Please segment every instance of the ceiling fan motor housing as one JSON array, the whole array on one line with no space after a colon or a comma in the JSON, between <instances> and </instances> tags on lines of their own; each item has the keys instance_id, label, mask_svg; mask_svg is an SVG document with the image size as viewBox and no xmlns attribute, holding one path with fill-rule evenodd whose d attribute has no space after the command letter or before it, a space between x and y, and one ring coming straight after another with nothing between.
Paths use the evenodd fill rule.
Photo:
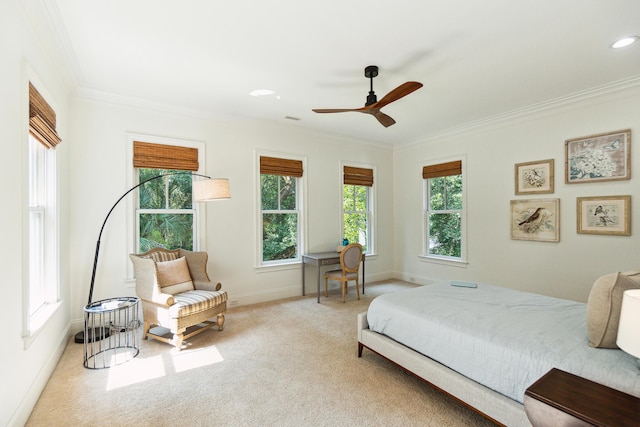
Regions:
<instances>
[{"instance_id":1,"label":"ceiling fan motor housing","mask_svg":"<svg viewBox=\"0 0 640 427\"><path fill-rule=\"evenodd\" d=\"M377 97L373 90L373 78L377 76L379 71L378 66L372 65L366 67L364 73L365 77L370 78L370 89L368 97L367 95L365 106L368 106L377 102Z\"/></svg>"},{"instance_id":2,"label":"ceiling fan motor housing","mask_svg":"<svg viewBox=\"0 0 640 427\"><path fill-rule=\"evenodd\" d=\"M378 66L372 65L365 67L365 77L369 78L373 78L377 76L379 71Z\"/></svg>"}]
</instances>

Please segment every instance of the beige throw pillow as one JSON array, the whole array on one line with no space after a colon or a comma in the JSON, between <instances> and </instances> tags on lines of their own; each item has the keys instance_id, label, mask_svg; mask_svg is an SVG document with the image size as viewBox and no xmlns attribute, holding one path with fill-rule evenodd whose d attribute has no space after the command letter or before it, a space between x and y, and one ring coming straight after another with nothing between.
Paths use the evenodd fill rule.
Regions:
<instances>
[{"instance_id":1,"label":"beige throw pillow","mask_svg":"<svg viewBox=\"0 0 640 427\"><path fill-rule=\"evenodd\" d=\"M156 262L156 268L158 283L161 288L163 293L174 295L178 293L194 290L193 284L185 257L180 257L179 259L161 262Z\"/></svg>"},{"instance_id":2,"label":"beige throw pillow","mask_svg":"<svg viewBox=\"0 0 640 427\"><path fill-rule=\"evenodd\" d=\"M616 344L617 334L623 293L627 290L632 289L640 289L640 271L624 273L619 272L605 275L596 280L590 292L587 304L587 328L589 343L590 347L603 348L618 348Z\"/></svg>"}]
</instances>

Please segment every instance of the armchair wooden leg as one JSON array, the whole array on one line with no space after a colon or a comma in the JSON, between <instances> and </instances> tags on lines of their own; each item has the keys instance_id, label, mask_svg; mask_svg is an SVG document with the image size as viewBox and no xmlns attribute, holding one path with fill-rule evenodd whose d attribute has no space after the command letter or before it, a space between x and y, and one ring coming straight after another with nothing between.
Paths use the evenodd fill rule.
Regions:
<instances>
[{"instance_id":1,"label":"armchair wooden leg","mask_svg":"<svg viewBox=\"0 0 640 427\"><path fill-rule=\"evenodd\" d=\"M183 342L183 334L181 333L177 334L174 334L173 337L171 344L172 344L175 346L175 350L177 351L181 351Z\"/></svg>"},{"instance_id":2,"label":"armchair wooden leg","mask_svg":"<svg viewBox=\"0 0 640 427\"><path fill-rule=\"evenodd\" d=\"M217 320L218 330L221 331L223 330L224 323L225 321L225 317L223 313L221 313L217 315Z\"/></svg>"},{"instance_id":3,"label":"armchair wooden leg","mask_svg":"<svg viewBox=\"0 0 640 427\"><path fill-rule=\"evenodd\" d=\"M143 330L142 339L147 339L150 328L150 324L148 321L144 321L143 324Z\"/></svg>"},{"instance_id":4,"label":"armchair wooden leg","mask_svg":"<svg viewBox=\"0 0 640 427\"><path fill-rule=\"evenodd\" d=\"M358 300L360 300L359 283L357 278L355 282L356 283L356 287Z\"/></svg>"},{"instance_id":5,"label":"armchair wooden leg","mask_svg":"<svg viewBox=\"0 0 640 427\"><path fill-rule=\"evenodd\" d=\"M341 284L342 292L342 302L345 303L345 301L346 287L348 282L344 281L343 280Z\"/></svg>"}]
</instances>

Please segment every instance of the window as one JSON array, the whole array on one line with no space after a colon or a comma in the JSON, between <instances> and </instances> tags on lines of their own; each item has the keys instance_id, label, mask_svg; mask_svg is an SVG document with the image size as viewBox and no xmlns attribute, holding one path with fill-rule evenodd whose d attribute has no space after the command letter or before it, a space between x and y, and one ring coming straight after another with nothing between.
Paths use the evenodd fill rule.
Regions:
<instances>
[{"instance_id":1,"label":"window","mask_svg":"<svg viewBox=\"0 0 640 427\"><path fill-rule=\"evenodd\" d=\"M29 167L28 171L29 179L29 223L29 315L32 320L49 301L51 296L48 291L49 285L46 272L46 246L50 220L46 217L51 214L50 210L47 205L47 149L34 137L30 135L29 140Z\"/></svg>"},{"instance_id":2,"label":"window","mask_svg":"<svg viewBox=\"0 0 640 427\"><path fill-rule=\"evenodd\" d=\"M134 141L133 146L133 162L136 169L136 177L139 183L150 180L138 189L138 205L136 210L137 252L144 252L155 247L163 247L169 249L181 248L189 250L195 250L196 228L196 212L192 195L192 177L190 173L199 171L198 148Z\"/></svg>"},{"instance_id":3,"label":"window","mask_svg":"<svg viewBox=\"0 0 640 427\"><path fill-rule=\"evenodd\" d=\"M463 184L462 163L459 159L455 161L427 166L423 167L423 174L425 194L424 201L424 214L425 228L424 255L431 257L460 261L465 261L464 238Z\"/></svg>"},{"instance_id":4,"label":"window","mask_svg":"<svg viewBox=\"0 0 640 427\"><path fill-rule=\"evenodd\" d=\"M28 192L28 241L28 298L26 302L28 318L25 329L25 336L33 336L49 317L58 302L57 233L56 202L56 163L55 148L61 141L56 131L56 119L55 112L30 82L29 87L29 109L28 164L27 170Z\"/></svg>"},{"instance_id":5,"label":"window","mask_svg":"<svg viewBox=\"0 0 640 427\"><path fill-rule=\"evenodd\" d=\"M301 222L300 201L301 188L300 183L303 172L302 161L260 156L260 198L261 262L264 265L285 263L300 260L300 226Z\"/></svg>"},{"instance_id":6,"label":"window","mask_svg":"<svg viewBox=\"0 0 640 427\"><path fill-rule=\"evenodd\" d=\"M193 251L194 233L194 219L195 213L192 200L192 176L179 170L172 170L141 168L138 172L138 180L142 182L157 176L165 174L174 174L155 179L140 187L139 192L139 209L137 210L139 251L144 252L155 247L161 247L169 249L181 248Z\"/></svg>"},{"instance_id":7,"label":"window","mask_svg":"<svg viewBox=\"0 0 640 427\"><path fill-rule=\"evenodd\" d=\"M347 238L350 243L360 243L363 247L363 252L369 254L373 253L372 236L372 205L373 169L348 166L343 166L343 183L342 224L343 238Z\"/></svg>"}]
</instances>

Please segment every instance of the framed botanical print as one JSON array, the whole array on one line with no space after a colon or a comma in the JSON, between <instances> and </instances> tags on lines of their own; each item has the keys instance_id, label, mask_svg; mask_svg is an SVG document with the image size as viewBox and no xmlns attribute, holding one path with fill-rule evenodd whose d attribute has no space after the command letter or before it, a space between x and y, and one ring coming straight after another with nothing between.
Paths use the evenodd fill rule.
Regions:
<instances>
[{"instance_id":1,"label":"framed botanical print","mask_svg":"<svg viewBox=\"0 0 640 427\"><path fill-rule=\"evenodd\" d=\"M554 159L544 160L515 164L515 195L533 194L554 193Z\"/></svg>"},{"instance_id":2,"label":"framed botanical print","mask_svg":"<svg viewBox=\"0 0 640 427\"><path fill-rule=\"evenodd\" d=\"M565 183L582 183L600 181L622 180L631 179L631 158L630 153L631 129L618 131L565 140Z\"/></svg>"},{"instance_id":3,"label":"framed botanical print","mask_svg":"<svg viewBox=\"0 0 640 427\"><path fill-rule=\"evenodd\" d=\"M550 242L559 242L559 233L560 199L528 199L526 200L512 200L510 208L511 233L511 239L518 240L543 241Z\"/></svg>"},{"instance_id":4,"label":"framed botanical print","mask_svg":"<svg viewBox=\"0 0 640 427\"><path fill-rule=\"evenodd\" d=\"M631 235L631 195L624 195L622 196L580 197L577 198L577 232L580 234L598 234L627 236Z\"/></svg>"}]
</instances>

